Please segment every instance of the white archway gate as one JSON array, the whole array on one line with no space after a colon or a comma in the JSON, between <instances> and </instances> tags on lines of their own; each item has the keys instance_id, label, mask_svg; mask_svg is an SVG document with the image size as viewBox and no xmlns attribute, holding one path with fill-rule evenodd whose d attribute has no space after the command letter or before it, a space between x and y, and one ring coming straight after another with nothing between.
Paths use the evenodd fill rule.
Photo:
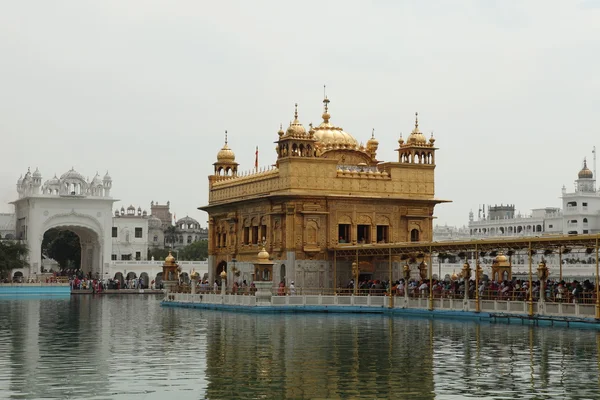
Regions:
<instances>
[{"instance_id":1,"label":"white archway gate","mask_svg":"<svg viewBox=\"0 0 600 400\"><path fill-rule=\"evenodd\" d=\"M52 229L57 229L63 231L70 231L76 234L79 239L81 249L80 268L85 274L92 273L94 278L102 276L102 257L102 247L99 232L89 228L78 225L57 225L46 229L42 235L42 240L46 232Z\"/></svg>"}]
</instances>

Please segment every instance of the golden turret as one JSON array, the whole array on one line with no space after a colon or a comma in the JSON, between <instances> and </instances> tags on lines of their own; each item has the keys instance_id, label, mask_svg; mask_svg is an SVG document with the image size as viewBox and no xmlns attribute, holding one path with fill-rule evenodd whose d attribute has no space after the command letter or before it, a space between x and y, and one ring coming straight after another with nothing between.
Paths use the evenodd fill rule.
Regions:
<instances>
[{"instance_id":1,"label":"golden turret","mask_svg":"<svg viewBox=\"0 0 600 400\"><path fill-rule=\"evenodd\" d=\"M218 153L217 156L217 161L220 162L234 162L235 160L235 155L233 151L229 148L228 143L227 135L227 131L225 131L225 143L224 145Z\"/></svg>"},{"instance_id":2,"label":"golden turret","mask_svg":"<svg viewBox=\"0 0 600 400\"><path fill-rule=\"evenodd\" d=\"M427 141L424 135L419 131L418 122L418 113L415 113L415 127L407 140L407 144L418 145L423 145L427 144Z\"/></svg>"}]
</instances>

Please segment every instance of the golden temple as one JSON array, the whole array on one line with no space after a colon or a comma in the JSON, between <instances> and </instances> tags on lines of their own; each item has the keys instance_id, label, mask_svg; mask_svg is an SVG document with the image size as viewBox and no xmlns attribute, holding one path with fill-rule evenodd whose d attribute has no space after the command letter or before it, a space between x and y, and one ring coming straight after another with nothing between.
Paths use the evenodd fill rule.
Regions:
<instances>
[{"instance_id":1,"label":"golden temple","mask_svg":"<svg viewBox=\"0 0 600 400\"><path fill-rule=\"evenodd\" d=\"M330 100L325 96L321 125L306 128L300 121L297 104L293 120L285 131L281 127L275 138L277 159L273 166L247 174L238 173L238 164L226 136L223 148L218 152L213 174L209 176L209 204L199 208L209 213L209 279L213 282L230 265L235 278L228 280L228 286L234 281L253 281L253 263L260 248L263 244L273 260L273 282L295 282L296 287L330 288L344 284L353 277L349 261L338 261L336 274L334 263L334 249L369 244L431 241L434 207L445 200L435 199L435 138L427 139L419 129L418 114L413 129L406 141L400 135L397 161L382 161L376 156L379 145L373 132L365 146L343 129L333 124L329 110ZM361 262L361 273L372 279L387 279L389 269L385 260L378 269L378 259L374 257Z\"/></svg>"}]
</instances>

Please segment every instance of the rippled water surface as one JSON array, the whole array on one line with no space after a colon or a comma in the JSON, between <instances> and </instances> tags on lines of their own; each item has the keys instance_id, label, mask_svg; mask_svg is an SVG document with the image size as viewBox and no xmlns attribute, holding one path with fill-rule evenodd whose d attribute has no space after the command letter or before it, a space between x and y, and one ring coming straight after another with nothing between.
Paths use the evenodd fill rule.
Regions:
<instances>
[{"instance_id":1,"label":"rippled water surface","mask_svg":"<svg viewBox=\"0 0 600 400\"><path fill-rule=\"evenodd\" d=\"M539 399L600 398L600 332L590 331L466 322L440 321L381 316L339 315L260 315L184 309L160 308L159 297L124 295L110 297L74 296L70 298L0 299L0 398L28 399L43 398L143 399L314 398L479 399L535 398Z\"/></svg>"}]
</instances>

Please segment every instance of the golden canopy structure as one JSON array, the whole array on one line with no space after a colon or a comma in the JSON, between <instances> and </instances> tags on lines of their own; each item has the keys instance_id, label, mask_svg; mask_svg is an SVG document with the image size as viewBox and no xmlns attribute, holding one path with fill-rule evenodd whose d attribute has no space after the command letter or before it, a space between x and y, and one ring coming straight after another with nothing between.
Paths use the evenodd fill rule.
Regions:
<instances>
[{"instance_id":1,"label":"golden canopy structure","mask_svg":"<svg viewBox=\"0 0 600 400\"><path fill-rule=\"evenodd\" d=\"M491 279L498 282L506 280L512 280L512 266L509 258L501 252L499 252L492 262L492 275Z\"/></svg>"},{"instance_id":2,"label":"golden canopy structure","mask_svg":"<svg viewBox=\"0 0 600 400\"><path fill-rule=\"evenodd\" d=\"M163 281L179 281L179 273L178 269L179 267L174 256L173 257L170 251L163 264Z\"/></svg>"}]
</instances>

